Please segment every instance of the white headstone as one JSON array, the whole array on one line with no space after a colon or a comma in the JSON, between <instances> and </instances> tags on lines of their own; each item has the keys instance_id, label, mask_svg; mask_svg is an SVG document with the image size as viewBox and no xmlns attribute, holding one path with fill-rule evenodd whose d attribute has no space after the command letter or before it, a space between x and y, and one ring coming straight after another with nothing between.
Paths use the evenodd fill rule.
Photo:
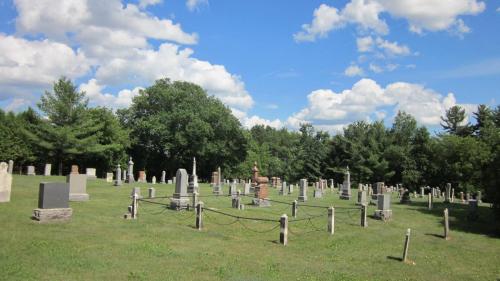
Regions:
<instances>
[{"instance_id":1,"label":"white headstone","mask_svg":"<svg viewBox=\"0 0 500 281\"><path fill-rule=\"evenodd\" d=\"M36 175L35 171L35 167L33 166L27 166L27 175L32 175L32 176Z\"/></svg>"},{"instance_id":2,"label":"white headstone","mask_svg":"<svg viewBox=\"0 0 500 281\"><path fill-rule=\"evenodd\" d=\"M8 173L8 164L4 162L0 162L0 202L10 202L11 192L12 179L12 175Z\"/></svg>"},{"instance_id":3,"label":"white headstone","mask_svg":"<svg viewBox=\"0 0 500 281\"><path fill-rule=\"evenodd\" d=\"M51 164L45 164L44 175L45 176L50 176L51 174Z\"/></svg>"}]
</instances>

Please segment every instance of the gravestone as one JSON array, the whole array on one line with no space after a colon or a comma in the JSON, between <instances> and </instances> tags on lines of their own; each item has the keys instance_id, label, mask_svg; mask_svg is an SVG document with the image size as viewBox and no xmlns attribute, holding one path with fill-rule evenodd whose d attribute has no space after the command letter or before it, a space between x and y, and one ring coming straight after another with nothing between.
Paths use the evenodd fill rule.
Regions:
<instances>
[{"instance_id":1,"label":"gravestone","mask_svg":"<svg viewBox=\"0 0 500 281\"><path fill-rule=\"evenodd\" d=\"M334 187L334 180L332 179L330 179L330 189L332 189L333 191Z\"/></svg>"},{"instance_id":2,"label":"gravestone","mask_svg":"<svg viewBox=\"0 0 500 281\"><path fill-rule=\"evenodd\" d=\"M106 173L106 182L108 183L112 183L113 181L113 173L108 173L110 172Z\"/></svg>"},{"instance_id":3,"label":"gravestone","mask_svg":"<svg viewBox=\"0 0 500 281\"><path fill-rule=\"evenodd\" d=\"M375 195L381 194L385 193L385 186L384 182L378 182L376 183L376 187L375 191L376 193Z\"/></svg>"},{"instance_id":4,"label":"gravestone","mask_svg":"<svg viewBox=\"0 0 500 281\"><path fill-rule=\"evenodd\" d=\"M292 194L294 189L294 185L292 184L291 183L288 187L288 194Z\"/></svg>"},{"instance_id":5,"label":"gravestone","mask_svg":"<svg viewBox=\"0 0 500 281\"><path fill-rule=\"evenodd\" d=\"M199 186L198 179L196 171L196 160L197 159L193 158L192 179L193 185L193 191L194 189L197 193L198 192Z\"/></svg>"},{"instance_id":6,"label":"gravestone","mask_svg":"<svg viewBox=\"0 0 500 281\"><path fill-rule=\"evenodd\" d=\"M407 189L405 189L402 195L400 202L402 204L409 204L411 203L410 194L409 190Z\"/></svg>"},{"instance_id":7,"label":"gravestone","mask_svg":"<svg viewBox=\"0 0 500 281\"><path fill-rule=\"evenodd\" d=\"M381 220L385 221L389 220L392 216L392 211L390 208L391 199L390 194L385 193L387 194L381 194L377 195L377 209L374 214L374 217Z\"/></svg>"},{"instance_id":8,"label":"gravestone","mask_svg":"<svg viewBox=\"0 0 500 281\"><path fill-rule=\"evenodd\" d=\"M173 184L173 181L172 180L168 180L168 184Z\"/></svg>"},{"instance_id":9,"label":"gravestone","mask_svg":"<svg viewBox=\"0 0 500 281\"><path fill-rule=\"evenodd\" d=\"M367 203L367 191L363 190L359 192L358 193L358 198L357 205L367 205L368 201Z\"/></svg>"},{"instance_id":10,"label":"gravestone","mask_svg":"<svg viewBox=\"0 0 500 281\"><path fill-rule=\"evenodd\" d=\"M229 185L229 189L228 196L233 196L233 197L235 196L237 191L236 190L236 182L234 179L233 182Z\"/></svg>"},{"instance_id":11,"label":"gravestone","mask_svg":"<svg viewBox=\"0 0 500 281\"><path fill-rule=\"evenodd\" d=\"M133 194L136 194L137 198L140 199L142 198L141 193L141 188L139 187L134 187L131 192L130 196L131 198L135 195Z\"/></svg>"},{"instance_id":12,"label":"gravestone","mask_svg":"<svg viewBox=\"0 0 500 281\"><path fill-rule=\"evenodd\" d=\"M51 164L45 164L44 172L44 176L50 176L51 174Z\"/></svg>"},{"instance_id":13,"label":"gravestone","mask_svg":"<svg viewBox=\"0 0 500 281\"><path fill-rule=\"evenodd\" d=\"M151 187L149 188L148 189L148 197L151 198L155 198L156 191L155 188Z\"/></svg>"},{"instance_id":14,"label":"gravestone","mask_svg":"<svg viewBox=\"0 0 500 281\"><path fill-rule=\"evenodd\" d=\"M301 179L300 181L299 192L298 201L303 202L307 201L307 190L308 184L307 179Z\"/></svg>"},{"instance_id":15,"label":"gravestone","mask_svg":"<svg viewBox=\"0 0 500 281\"><path fill-rule=\"evenodd\" d=\"M287 184L284 180L281 185L281 188L279 192L280 195L287 195Z\"/></svg>"},{"instance_id":16,"label":"gravestone","mask_svg":"<svg viewBox=\"0 0 500 281\"><path fill-rule=\"evenodd\" d=\"M13 172L14 163L13 160L9 160L8 163L8 173L10 174L14 173Z\"/></svg>"},{"instance_id":17,"label":"gravestone","mask_svg":"<svg viewBox=\"0 0 500 281\"><path fill-rule=\"evenodd\" d=\"M128 179L127 174L127 169L123 169L122 174L122 180L123 182L127 182L127 177Z\"/></svg>"},{"instance_id":18,"label":"gravestone","mask_svg":"<svg viewBox=\"0 0 500 281\"><path fill-rule=\"evenodd\" d=\"M152 184L156 184L156 178L154 175L152 178Z\"/></svg>"},{"instance_id":19,"label":"gravestone","mask_svg":"<svg viewBox=\"0 0 500 281\"><path fill-rule=\"evenodd\" d=\"M476 199L478 203L482 203L482 193L481 191L477 191L476 198Z\"/></svg>"},{"instance_id":20,"label":"gravestone","mask_svg":"<svg viewBox=\"0 0 500 281\"><path fill-rule=\"evenodd\" d=\"M71 166L71 170L70 174L79 174L79 169L78 165L73 165Z\"/></svg>"},{"instance_id":21,"label":"gravestone","mask_svg":"<svg viewBox=\"0 0 500 281\"><path fill-rule=\"evenodd\" d=\"M423 198L424 196L424 187L420 187L420 197Z\"/></svg>"},{"instance_id":22,"label":"gravestone","mask_svg":"<svg viewBox=\"0 0 500 281\"><path fill-rule=\"evenodd\" d=\"M132 157L129 158L128 166L127 177L128 175L127 182L129 183L133 183L135 182L134 173L133 175L133 170L134 162L132 161Z\"/></svg>"},{"instance_id":23,"label":"gravestone","mask_svg":"<svg viewBox=\"0 0 500 281\"><path fill-rule=\"evenodd\" d=\"M32 219L33 219L41 223L52 222L64 222L70 220L72 215L72 210L69 206L68 202L69 196L69 185L66 183L56 183L42 182L39 187L38 208L34 209L33 212Z\"/></svg>"},{"instance_id":24,"label":"gravestone","mask_svg":"<svg viewBox=\"0 0 500 281\"><path fill-rule=\"evenodd\" d=\"M178 210L185 209L187 208L189 204L189 200L187 191L188 185L188 175L186 170L184 169L178 169L176 175L176 183L175 192L171 201L170 207L173 209Z\"/></svg>"},{"instance_id":25,"label":"gravestone","mask_svg":"<svg viewBox=\"0 0 500 281\"><path fill-rule=\"evenodd\" d=\"M321 189L317 188L315 188L313 192L313 197L316 198L322 198L322 193Z\"/></svg>"},{"instance_id":26,"label":"gravestone","mask_svg":"<svg viewBox=\"0 0 500 281\"><path fill-rule=\"evenodd\" d=\"M244 190L243 195L248 195L250 194L250 190L251 184L249 183L244 183Z\"/></svg>"},{"instance_id":27,"label":"gravestone","mask_svg":"<svg viewBox=\"0 0 500 281\"><path fill-rule=\"evenodd\" d=\"M351 189L350 174L348 165L345 173L344 180L344 181L342 185L342 189L340 197L340 199L346 200L350 200L351 196Z\"/></svg>"},{"instance_id":28,"label":"gravestone","mask_svg":"<svg viewBox=\"0 0 500 281\"><path fill-rule=\"evenodd\" d=\"M87 178L92 180L97 178L96 175L96 169L94 168L86 168L86 172Z\"/></svg>"},{"instance_id":29,"label":"gravestone","mask_svg":"<svg viewBox=\"0 0 500 281\"><path fill-rule=\"evenodd\" d=\"M460 196L462 204L463 203L465 203L464 192L460 192Z\"/></svg>"},{"instance_id":30,"label":"gravestone","mask_svg":"<svg viewBox=\"0 0 500 281\"><path fill-rule=\"evenodd\" d=\"M10 202L11 193L12 181L12 175L8 173L8 164L4 162L0 162L0 203L3 202Z\"/></svg>"},{"instance_id":31,"label":"gravestone","mask_svg":"<svg viewBox=\"0 0 500 281\"><path fill-rule=\"evenodd\" d=\"M221 175L221 171L220 167L218 167L218 171L213 173L214 179L213 193L218 195L222 195L223 193L221 181L222 176Z\"/></svg>"},{"instance_id":32,"label":"gravestone","mask_svg":"<svg viewBox=\"0 0 500 281\"><path fill-rule=\"evenodd\" d=\"M272 205L268 199L268 189L267 185L269 181L270 180L266 177L259 177L255 180L257 180L257 184L254 189L255 191L255 198L253 198L253 204L260 207L268 207Z\"/></svg>"},{"instance_id":33,"label":"gravestone","mask_svg":"<svg viewBox=\"0 0 500 281\"><path fill-rule=\"evenodd\" d=\"M69 185L69 200L72 201L85 201L89 200L89 196L86 192L87 179L87 175L73 174L69 174L66 181Z\"/></svg>"},{"instance_id":34,"label":"gravestone","mask_svg":"<svg viewBox=\"0 0 500 281\"><path fill-rule=\"evenodd\" d=\"M452 203L454 202L455 194L454 188L452 188L451 191L451 198L450 199Z\"/></svg>"},{"instance_id":35,"label":"gravestone","mask_svg":"<svg viewBox=\"0 0 500 281\"><path fill-rule=\"evenodd\" d=\"M445 197L444 202L446 203L450 203L451 201L451 183L447 183L445 189Z\"/></svg>"},{"instance_id":36,"label":"gravestone","mask_svg":"<svg viewBox=\"0 0 500 281\"><path fill-rule=\"evenodd\" d=\"M166 182L166 171L162 171L161 180L161 184L165 184Z\"/></svg>"},{"instance_id":37,"label":"gravestone","mask_svg":"<svg viewBox=\"0 0 500 281\"><path fill-rule=\"evenodd\" d=\"M173 177L172 180L173 180L173 184L176 184L176 177Z\"/></svg>"},{"instance_id":38,"label":"gravestone","mask_svg":"<svg viewBox=\"0 0 500 281\"><path fill-rule=\"evenodd\" d=\"M122 184L121 175L121 171L120 164L117 164L116 171L116 175L115 179L116 178L114 182L114 186L121 186ZM126 172L125 170L124 173Z\"/></svg>"},{"instance_id":39,"label":"gravestone","mask_svg":"<svg viewBox=\"0 0 500 281\"><path fill-rule=\"evenodd\" d=\"M31 176L35 176L36 175L35 171L35 167L33 166L27 166L27 175Z\"/></svg>"},{"instance_id":40,"label":"gravestone","mask_svg":"<svg viewBox=\"0 0 500 281\"><path fill-rule=\"evenodd\" d=\"M144 183L146 183L147 182L146 177L146 172L144 171L139 171L139 176L137 182Z\"/></svg>"}]
</instances>

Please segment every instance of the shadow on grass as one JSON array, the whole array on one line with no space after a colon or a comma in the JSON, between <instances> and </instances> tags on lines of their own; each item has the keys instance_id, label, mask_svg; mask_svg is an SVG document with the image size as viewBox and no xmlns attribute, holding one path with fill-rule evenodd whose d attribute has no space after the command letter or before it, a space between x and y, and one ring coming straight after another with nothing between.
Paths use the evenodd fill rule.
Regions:
<instances>
[{"instance_id":1,"label":"shadow on grass","mask_svg":"<svg viewBox=\"0 0 500 281\"><path fill-rule=\"evenodd\" d=\"M443 212L446 207L449 211L450 230L470 233L481 234L496 238L500 238L499 228L495 223L493 209L484 205L478 207L478 218L474 220L468 220L469 206L466 204L454 202L456 203L433 202L433 210L428 210L427 202L414 201L408 206L415 207L414 209L423 213L437 217L443 218ZM443 238L443 235L431 234L427 235L432 235ZM441 219L441 224L443 223Z\"/></svg>"},{"instance_id":2,"label":"shadow on grass","mask_svg":"<svg viewBox=\"0 0 500 281\"><path fill-rule=\"evenodd\" d=\"M442 235L431 233L426 233L424 234L428 236L432 236L442 239L444 239L444 235Z\"/></svg>"},{"instance_id":3,"label":"shadow on grass","mask_svg":"<svg viewBox=\"0 0 500 281\"><path fill-rule=\"evenodd\" d=\"M398 257L391 256L387 256L387 259L392 260L399 261L397 262L402 262L402 258Z\"/></svg>"}]
</instances>

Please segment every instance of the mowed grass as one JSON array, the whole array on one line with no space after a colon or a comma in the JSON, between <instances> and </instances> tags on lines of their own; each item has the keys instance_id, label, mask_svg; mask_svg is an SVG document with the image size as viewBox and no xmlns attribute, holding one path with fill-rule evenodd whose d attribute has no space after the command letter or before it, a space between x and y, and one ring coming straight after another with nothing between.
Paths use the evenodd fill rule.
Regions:
<instances>
[{"instance_id":1,"label":"mowed grass","mask_svg":"<svg viewBox=\"0 0 500 281\"><path fill-rule=\"evenodd\" d=\"M283 212L291 216L291 206L274 202L271 208L256 208L249 205L252 199L244 196L245 210L231 209L231 201L229 196L199 198L208 207L240 216L276 219L276 222L240 220L205 211L205 225L202 231L194 229L195 217L192 211L174 212L161 205L141 202L138 220L126 220L122 218L131 201L129 197L132 186L140 186L144 197L150 184L126 184L118 188L100 179L88 182L87 192L91 195L89 202L70 202L73 212L72 222L61 224L36 224L30 218L32 211L37 206L39 181L64 181L65 177L20 176L14 175L11 203L0 203L0 280L440 280L496 280L500 278L500 239L493 236L490 209L486 206L480 206L480 219L472 224L466 220L466 206L458 203L446 205L438 199L432 211L427 211L425 199L413 199L412 205L401 205L394 194L392 203L393 219L386 223L368 217L368 228L360 228L360 212L354 208L357 195L354 189L351 201L339 200L337 193L327 192L322 199L314 199L310 190L308 205L336 206L335 233L332 237L326 231L326 209L299 206L298 219L325 214L321 217L290 223L289 246L283 246L278 243L279 236L278 219ZM409 257L415 265L400 262L406 228L412 229ZM450 210L451 241L443 240L442 211L447 206ZM280 196L275 189L270 188L271 199L290 202L297 198L298 190L288 196ZM157 196L172 196L174 186L155 184ZM211 195L211 187L201 184L201 195ZM368 215L374 214L375 206L369 206ZM168 199L158 199L154 201L168 204Z\"/></svg>"}]
</instances>

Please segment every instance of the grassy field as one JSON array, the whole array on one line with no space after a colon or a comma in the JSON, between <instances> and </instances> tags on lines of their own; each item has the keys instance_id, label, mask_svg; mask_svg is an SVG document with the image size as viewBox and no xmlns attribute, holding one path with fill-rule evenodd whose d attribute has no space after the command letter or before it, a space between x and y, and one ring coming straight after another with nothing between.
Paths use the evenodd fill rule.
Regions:
<instances>
[{"instance_id":1,"label":"grassy field","mask_svg":"<svg viewBox=\"0 0 500 281\"><path fill-rule=\"evenodd\" d=\"M450 206L451 241L443 240L442 212L446 205L438 201L433 211L427 211L425 199L417 199L410 205L402 205L393 197L393 219L386 223L368 217L368 228L360 228L360 214L358 210L340 207L355 207L356 191L350 201L338 200L338 194L329 192L321 199L313 199L311 191L307 205L337 206L335 235L331 236L326 232L326 209L299 207L298 219L324 214L325 216L290 224L289 245L285 247L277 243L279 236L278 222L272 222L235 220L231 218L206 211L204 231L194 230L194 213L190 211L175 212L157 204L140 203L138 220L124 220L122 217L130 203L129 194L133 186L140 186L144 196L150 184L123 185L120 189L100 179L88 182L87 192L91 195L89 202L71 202L73 217L71 222L63 224L37 224L30 220L32 210L37 206L38 184L42 181L64 181L64 177L14 176L11 203L0 203L0 280L440 280L500 280L500 239L492 235L491 214L487 206L480 206L480 219L473 223L466 222L466 206L456 203ZM231 209L230 196L200 198L207 207L242 216L278 219L284 213L291 215L290 205L274 203L271 208L254 208L248 205L242 211ZM412 229L409 257L416 265L403 264L401 260L404 238L407 227ZM297 198L297 190L291 195L281 196L272 188L271 199L290 202ZM157 196L171 196L173 185L155 185ZM211 190L208 185L201 185L201 195L211 195ZM370 205L368 214L372 215L375 207ZM157 202L168 203L168 199L156 199ZM250 203L251 198L243 198L245 204Z\"/></svg>"}]
</instances>

